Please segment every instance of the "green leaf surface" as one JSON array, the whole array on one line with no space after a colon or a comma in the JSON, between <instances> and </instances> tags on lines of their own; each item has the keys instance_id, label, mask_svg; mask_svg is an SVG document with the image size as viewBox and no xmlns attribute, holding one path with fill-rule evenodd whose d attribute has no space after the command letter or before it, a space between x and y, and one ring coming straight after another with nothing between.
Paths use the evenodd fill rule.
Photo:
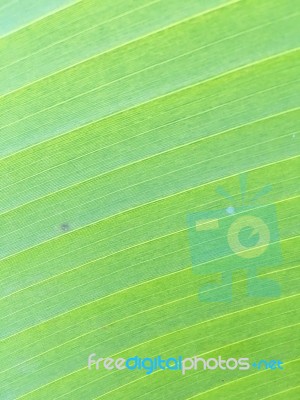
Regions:
<instances>
[{"instance_id":1,"label":"green leaf surface","mask_svg":"<svg viewBox=\"0 0 300 400\"><path fill-rule=\"evenodd\" d=\"M139 0L64 0L18 1L0 0L0 387L0 400L53 400L125 400L129 399L204 400L298 400L300 395L299 362L299 251L300 91L299 8L294 0ZM192 257L195 247L189 238L188 215L240 207L257 197L250 210L262 213L271 206L275 211L269 226L278 232L278 239L271 245L280 247L281 259L271 265L256 266L257 274L266 282L270 278L281 287L280 296L268 297L266 292L257 297L248 296L249 277L243 263L233 275L233 300L229 302L204 302L199 296L199 290L208 283L219 282L219 292L228 286L218 270L232 270L237 256L215 254L208 273L206 262L194 268ZM100 357L192 357L217 358L246 357L252 360L282 360L284 370L225 370L155 371L147 376L145 371L88 369L87 360L91 352ZM227 242L226 235L221 232L217 243ZM204 241L199 251L206 253L209 243Z\"/></svg>"}]
</instances>

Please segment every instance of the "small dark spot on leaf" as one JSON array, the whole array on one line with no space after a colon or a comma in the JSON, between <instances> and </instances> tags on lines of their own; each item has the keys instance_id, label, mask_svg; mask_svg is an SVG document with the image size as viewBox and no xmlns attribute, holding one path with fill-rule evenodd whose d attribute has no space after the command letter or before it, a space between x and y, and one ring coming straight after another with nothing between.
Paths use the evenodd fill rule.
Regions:
<instances>
[{"instance_id":1,"label":"small dark spot on leaf","mask_svg":"<svg viewBox=\"0 0 300 400\"><path fill-rule=\"evenodd\" d=\"M60 227L63 232L66 232L70 230L70 225L67 223L62 223Z\"/></svg>"}]
</instances>

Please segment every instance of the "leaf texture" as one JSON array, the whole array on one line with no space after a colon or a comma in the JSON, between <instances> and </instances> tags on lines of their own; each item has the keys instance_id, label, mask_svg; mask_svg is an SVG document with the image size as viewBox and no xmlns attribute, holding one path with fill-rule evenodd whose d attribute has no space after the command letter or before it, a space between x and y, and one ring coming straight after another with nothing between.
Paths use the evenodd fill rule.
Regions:
<instances>
[{"instance_id":1,"label":"leaf texture","mask_svg":"<svg viewBox=\"0 0 300 400\"><path fill-rule=\"evenodd\" d=\"M299 166L300 101L299 11L293 0L171 0L122 0L34 1L12 2L1 0L0 5L0 295L0 399L44 400L53 399L116 400L120 399L229 400L299 400L299 220ZM247 276L243 268L234 275L232 302L207 303L199 300L199 288L208 282L220 280L220 274L201 275L194 272L191 257L192 247L188 235L187 214L218 210L241 203L241 197L254 198L267 184L273 187L254 205L257 211L274 204L282 259L274 268L258 268L261 277L274 279L281 286L281 295L276 298L246 296ZM191 356L262 359L282 359L285 371L194 371L182 375L180 371L156 371L147 376L144 371L88 370L86 361L91 352L103 357L162 357ZM231 195L231 203L216 192L221 186ZM248 185L241 195L239 179L246 174ZM216 271L223 258L215 254ZM228 256L228 265L233 264L233 256Z\"/></svg>"}]
</instances>

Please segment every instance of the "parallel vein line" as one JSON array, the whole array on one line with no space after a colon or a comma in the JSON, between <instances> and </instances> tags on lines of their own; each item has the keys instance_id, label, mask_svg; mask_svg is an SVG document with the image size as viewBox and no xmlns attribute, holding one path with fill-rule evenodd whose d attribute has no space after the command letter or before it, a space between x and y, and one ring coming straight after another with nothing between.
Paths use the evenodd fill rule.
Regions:
<instances>
[{"instance_id":1,"label":"parallel vein line","mask_svg":"<svg viewBox=\"0 0 300 400\"><path fill-rule=\"evenodd\" d=\"M67 67L46 76L14 90L1 96L0 98L8 96L27 87L32 85L68 70L78 66L95 58L102 55L121 48L133 43L146 39L146 38L161 32L166 31L176 26L207 14L229 6L233 4L240 2L244 0L232 0L222 5L193 15L159 29L151 32L145 35L139 37L135 39L124 43L118 46L116 46L106 51L99 53L80 62Z\"/></svg>"},{"instance_id":2,"label":"parallel vein line","mask_svg":"<svg viewBox=\"0 0 300 400\"><path fill-rule=\"evenodd\" d=\"M16 125L20 122L31 118L32 117L53 109L73 101L75 99L81 98L91 93L99 91L99 90L110 86L116 83L121 82L129 78L139 75L143 72L155 69L160 66L164 65L192 54L196 53L201 50L215 45L216 44L225 42L233 38L238 37L244 34L260 29L265 26L271 24L271 23L260 25L255 27L221 39L210 44L202 46L197 48L170 58L166 60L159 62L126 75L95 87L85 92L82 92L74 96L67 99L51 105L33 113L28 115L8 124L1 126L0 130ZM294 52L296 49L291 49L277 54L274 56L278 56L284 53L290 52ZM223 72L213 77L216 78L223 75L225 73ZM14 112L13 106L10 110L7 110L7 112ZM293 15L282 19L289 19L295 16ZM204 82L204 80L199 82ZM225 74L229 72L227 71Z\"/></svg>"},{"instance_id":3,"label":"parallel vein line","mask_svg":"<svg viewBox=\"0 0 300 400\"><path fill-rule=\"evenodd\" d=\"M286 326L254 336L249 337L245 339L232 343L227 344L218 348L211 349L204 353L200 353L203 355L225 348L232 345L244 342L263 336L271 334L277 331L287 329L299 325L300 323L294 325ZM162 338L182 331L187 330L195 326L203 324L202 323L197 323L168 333L164 335L159 336L133 346L122 351L122 353L135 348L149 343L153 341L162 339ZM86 369L87 366L70 373L64 375L57 379L47 383L47 384L43 385L32 391L26 393L18 398L19 399L39 390L43 389L43 388L58 382L74 374L76 374ZM255 306L250 307L230 313L221 316L210 320L211 321L224 317L238 313L242 311L246 311L260 306L261 305ZM97 398L100 398L110 393L108 392ZM113 392L120 389L120 385L119 387L113 390ZM272 301L267 303L264 303L265 305L276 301L277 300ZM121 353L119 352L112 355L112 357ZM112 373L118 372L117 370ZM77 390L81 387L79 387L75 390ZM290 297L295 297L293 296L287 296ZM130 382L133 383L134 381Z\"/></svg>"},{"instance_id":4,"label":"parallel vein line","mask_svg":"<svg viewBox=\"0 0 300 400\"><path fill-rule=\"evenodd\" d=\"M42 20L47 18L64 10L72 7L84 0L72 0L74 1L70 4L67 4L59 8L57 8L28 23L13 30L8 32L8 33L1 36L0 39L2 39L6 38L10 36L39 22Z\"/></svg>"},{"instance_id":5,"label":"parallel vein line","mask_svg":"<svg viewBox=\"0 0 300 400\"><path fill-rule=\"evenodd\" d=\"M175 120L151 129L144 131L141 133L108 145L101 147L97 149L73 158L36 173L11 184L2 187L1 190L7 189L27 180L43 174L44 173L74 162L75 161L109 148L114 147L123 143L131 141L138 137L141 137L151 132L153 132L168 126L175 125L180 122L189 120L201 115L204 115L212 111L222 108L227 105L242 101L272 90L290 85L290 83L277 85L271 87L231 101L220 104L219 105L191 115L184 117ZM239 129L243 127L251 125L297 111L300 109L300 107L295 107L277 113L268 115L258 119L252 120L249 122L214 133L204 137L199 138L177 146L172 147L164 151L154 153L149 156L134 161L109 170L93 176L80 182L85 182L91 179L117 170L151 158L161 154L181 148L197 142L207 140L221 134ZM75 183L68 186L68 188L74 186L79 183ZM14 171L17 172L23 167L20 167ZM11 209L4 212L5 213L14 209ZM28 164L33 165L34 161ZM59 190L67 189L65 187ZM98 124L96 120L95 124ZM60 190L53 192L55 193Z\"/></svg>"},{"instance_id":6,"label":"parallel vein line","mask_svg":"<svg viewBox=\"0 0 300 400\"><path fill-rule=\"evenodd\" d=\"M246 69L269 61L275 59L279 58L284 57L292 53L297 52L300 48L289 50L272 56L266 57L260 60L252 62L217 75L192 84L176 89L164 94L139 103L132 106L115 112L108 115L104 116L96 121L95 120L87 123L68 131L62 133L55 136L42 141L31 145L7 155L1 158L0 161L4 160L11 157L45 143L47 143L67 135L78 130L92 125L96 122L100 122L104 120L108 119L114 116L119 115L128 111L136 109L140 107L170 96L170 97L184 91L192 88L206 83L235 73Z\"/></svg>"},{"instance_id":7,"label":"parallel vein line","mask_svg":"<svg viewBox=\"0 0 300 400\"><path fill-rule=\"evenodd\" d=\"M68 310L62 313L56 315L46 320L41 321L38 323L34 325L28 327L9 336L3 339L0 341L4 341L31 329L31 328L39 326L57 318L75 311L87 306L103 300L108 298L133 289L137 287L142 286L151 282L154 281L164 278L169 275L172 275L180 273L182 271L176 271L171 273L141 282L137 284L121 289L115 292L109 294L99 299L99 298L86 303L82 304L81 305ZM285 241L294 240L292 239L299 237L297 236L294 237L281 240L281 242ZM4 319L6 318L1 318Z\"/></svg>"},{"instance_id":8,"label":"parallel vein line","mask_svg":"<svg viewBox=\"0 0 300 400\"><path fill-rule=\"evenodd\" d=\"M155 0L142 6L135 8L123 13L104 21L99 24L93 25L86 29L80 31L72 35L50 44L32 53L9 64L5 65L0 68L0 71L7 68L12 66L31 57L32 56L40 53L59 44L66 42L71 39L105 24L121 18L126 15L129 15L137 11L148 7L152 5L161 1L162 0ZM7 93L0 95L0 99L17 91L23 89L26 85ZM44 77L27 85L30 85L41 80L46 78L54 74L52 74ZM77 0L77 4L83 0ZM58 73L61 71L57 71L55 74ZM67 67L71 69L71 66Z\"/></svg>"},{"instance_id":9,"label":"parallel vein line","mask_svg":"<svg viewBox=\"0 0 300 400\"><path fill-rule=\"evenodd\" d=\"M89 335L94 332L98 331L107 327L113 324L116 324L135 317L142 314L145 314L159 308L163 308L172 304L180 302L185 300L189 298L196 297L199 292L180 298L146 309L140 311L129 315L120 319L112 321L108 324L98 328L93 329L66 341L45 351L25 360L18 364L16 364L11 367L4 370L0 371L0 375L1 374L21 365L25 363L52 351L62 347L81 338ZM260 275L260 277L266 276L291 270L299 268L299 265L288 268L280 269L265 273ZM190 268L186 268L171 274L167 274L153 280L165 278L178 273L185 272ZM246 278L235 281L234 284L241 283L249 280ZM228 284L223 284L219 287L224 287L228 286ZM210 289L205 292L211 291L214 289ZM179 285L180 288L183 285ZM287 312L292 312L291 310ZM45 336L44 340L47 338ZM251 280L252 278L248 278ZM31 343L29 346L33 344ZM202 322L205 323L205 321Z\"/></svg>"},{"instance_id":10,"label":"parallel vein line","mask_svg":"<svg viewBox=\"0 0 300 400\"><path fill-rule=\"evenodd\" d=\"M120 166L110 170L80 181L47 194L38 198L36 198L20 205L5 211L0 214L0 217L15 211L22 209L30 204L34 204L61 193L65 193L74 188L78 188L86 183L99 179L101 177L106 176L125 169L134 165L136 165L155 158L165 154L169 154L180 149L188 147L205 140L233 131L237 130L243 127L252 125L265 120L272 119L272 115L271 117L264 118L247 123L224 131L218 132L208 137L202 138L165 150ZM45 221L54 216L60 215L67 211L73 210L86 204L92 203L97 200L103 199L117 193L120 193L133 187L136 187L148 182L154 181L160 178L188 168L192 165L186 166L151 178L112 192L100 197L94 198L88 202L84 203L81 203L75 207L70 208L59 213L53 214L26 226L27 227L31 226L39 222ZM272 139L253 144L249 146L240 148L229 153L223 153L217 156L209 158L194 164L193 165L199 165L207 163L208 161L212 161L230 154L234 154L245 150L246 149L259 146L290 136L299 131L295 131ZM9 233L12 234L24 228L24 226ZM275 115L276 116L285 114L287 112L283 112ZM8 235L2 235L0 238L6 236Z\"/></svg>"},{"instance_id":11,"label":"parallel vein line","mask_svg":"<svg viewBox=\"0 0 300 400\"><path fill-rule=\"evenodd\" d=\"M101 221L104 221L128 212L147 206L147 205L156 203L160 201L174 197L180 194L189 192L214 183L222 181L222 180L231 178L241 175L241 170L240 172L230 175L213 180L202 184L198 186L183 190L184 191L179 191L170 195L164 196L149 202L146 202L139 205L119 212L104 218L85 225L77 229L72 231L73 232L81 230L89 226L93 226ZM59 237L54 237L22 250L20 251L2 258L0 262L16 256L20 254L28 251L34 248L36 248L44 244L55 240L59 240L61 236ZM269 163L257 166L258 167L248 169L242 171L248 173L259 169L268 167L279 163L288 161L299 158L299 156L293 156L282 160ZM69 234L72 232L68 232L65 234Z\"/></svg>"}]
</instances>

